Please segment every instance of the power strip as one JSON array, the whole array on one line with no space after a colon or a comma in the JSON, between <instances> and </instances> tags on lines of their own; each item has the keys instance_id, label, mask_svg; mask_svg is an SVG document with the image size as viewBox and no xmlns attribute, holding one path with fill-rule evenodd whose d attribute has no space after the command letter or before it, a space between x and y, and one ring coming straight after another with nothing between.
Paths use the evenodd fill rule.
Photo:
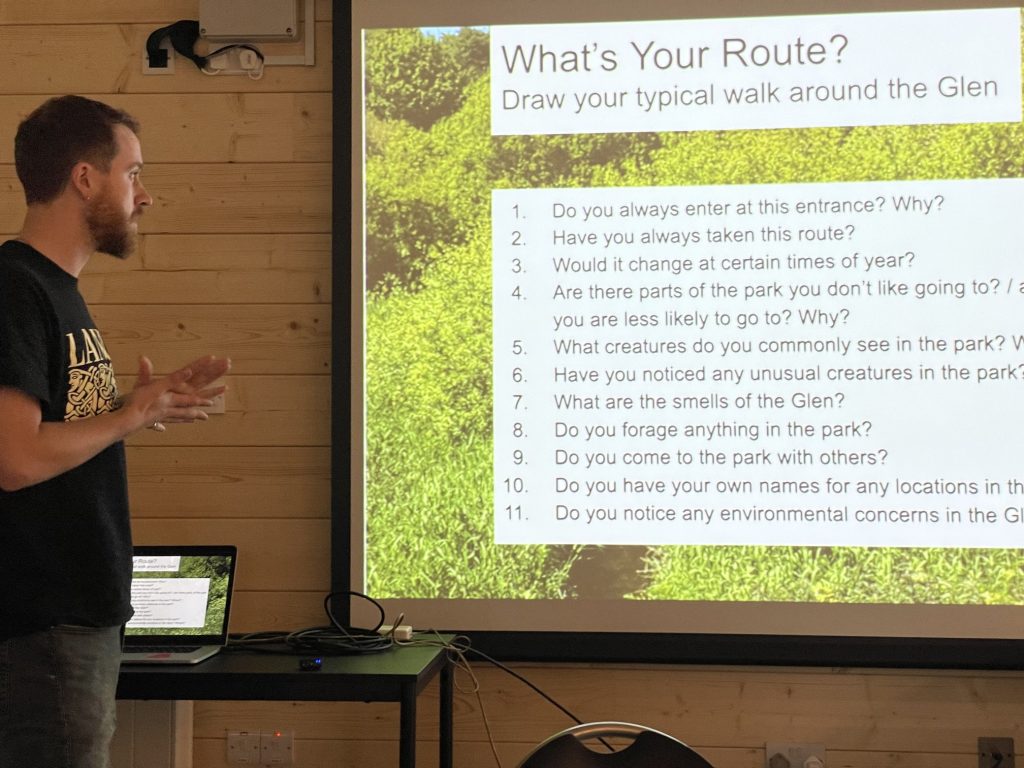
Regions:
<instances>
[{"instance_id":1,"label":"power strip","mask_svg":"<svg viewBox=\"0 0 1024 768\"><path fill-rule=\"evenodd\" d=\"M376 631L383 636L391 636L393 631L393 636L395 640L404 641L412 640L413 630L412 626L403 624L396 627L394 625L384 624Z\"/></svg>"}]
</instances>

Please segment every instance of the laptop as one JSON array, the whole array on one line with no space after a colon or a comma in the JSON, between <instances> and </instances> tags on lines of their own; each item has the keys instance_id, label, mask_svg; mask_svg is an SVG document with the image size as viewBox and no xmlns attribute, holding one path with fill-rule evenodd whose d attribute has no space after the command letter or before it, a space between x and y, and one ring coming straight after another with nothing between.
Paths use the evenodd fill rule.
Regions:
<instances>
[{"instance_id":1,"label":"laptop","mask_svg":"<svg viewBox=\"0 0 1024 768\"><path fill-rule=\"evenodd\" d=\"M236 546L138 546L134 548L131 600L135 613L126 626L121 663L172 664L195 664L215 654L226 645L236 560Z\"/></svg>"}]
</instances>

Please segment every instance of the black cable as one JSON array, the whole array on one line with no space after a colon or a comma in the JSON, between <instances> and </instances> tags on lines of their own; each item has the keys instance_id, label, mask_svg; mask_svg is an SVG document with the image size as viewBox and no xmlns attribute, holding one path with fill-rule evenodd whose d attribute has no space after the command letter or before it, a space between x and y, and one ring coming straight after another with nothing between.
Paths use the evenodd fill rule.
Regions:
<instances>
[{"instance_id":1,"label":"black cable","mask_svg":"<svg viewBox=\"0 0 1024 768\"><path fill-rule=\"evenodd\" d=\"M258 49L252 45L241 43L236 44L230 44L208 53L206 57L207 61L217 55L233 49L242 49L252 51L262 63L265 59L264 54Z\"/></svg>"},{"instance_id":2,"label":"black cable","mask_svg":"<svg viewBox=\"0 0 1024 768\"><path fill-rule=\"evenodd\" d=\"M386 617L385 609L379 602L365 594L350 590L329 592L325 597L324 602L324 609L326 614L332 625L340 631L345 632L346 630L335 617L330 606L332 599L340 595L346 595L360 598L365 600L372 604L377 610L379 615L378 624L367 630L356 630L359 631L376 634L383 624Z\"/></svg>"},{"instance_id":3,"label":"black cable","mask_svg":"<svg viewBox=\"0 0 1024 768\"><path fill-rule=\"evenodd\" d=\"M158 29L147 36L146 49L151 68L162 68L167 66L167 52L160 47L165 38L169 38L174 50L192 61L201 70L205 70L214 56L233 49L242 49L251 51L257 56L261 64L265 61L265 56L261 51L252 45L241 43L226 45L203 56L195 53L194 48L200 36L200 23L195 20L180 20L172 24Z\"/></svg>"},{"instance_id":4,"label":"black cable","mask_svg":"<svg viewBox=\"0 0 1024 768\"><path fill-rule=\"evenodd\" d=\"M206 58L197 54L193 50L196 42L199 38L199 22L195 20L180 20L172 24L156 30L148 36L146 43L147 54L151 67L167 67L167 61L166 52L159 48L165 37L169 37L174 50L183 56L191 60L201 70L205 67L207 62Z\"/></svg>"},{"instance_id":5,"label":"black cable","mask_svg":"<svg viewBox=\"0 0 1024 768\"><path fill-rule=\"evenodd\" d=\"M464 636L458 636L453 641L453 645L460 639L464 641L464 646L454 646L464 653L472 653L519 680L565 714L577 724L581 725L585 723L573 713L519 673L481 651L472 647L469 638Z\"/></svg>"},{"instance_id":6,"label":"black cable","mask_svg":"<svg viewBox=\"0 0 1024 768\"><path fill-rule=\"evenodd\" d=\"M469 653L473 653L503 671L520 681L566 715L578 725L584 725L583 721L567 708L522 675L483 652L472 647L470 638L464 635L457 635L448 645L451 653L461 654L464 656ZM617 750L602 737L597 737L597 741L601 743L611 753Z\"/></svg>"},{"instance_id":7,"label":"black cable","mask_svg":"<svg viewBox=\"0 0 1024 768\"><path fill-rule=\"evenodd\" d=\"M329 593L324 600L324 610L331 625L304 628L290 632L256 632L233 638L229 641L228 649L243 649L255 652L284 654L305 653L314 653L322 655L341 655L382 652L394 646L394 638L390 635L381 635L378 631L384 622L385 612L380 603L364 594L352 591ZM378 623L370 629L347 627L339 622L330 607L331 600L339 595L347 595L365 599L378 609L380 616Z\"/></svg>"}]
</instances>

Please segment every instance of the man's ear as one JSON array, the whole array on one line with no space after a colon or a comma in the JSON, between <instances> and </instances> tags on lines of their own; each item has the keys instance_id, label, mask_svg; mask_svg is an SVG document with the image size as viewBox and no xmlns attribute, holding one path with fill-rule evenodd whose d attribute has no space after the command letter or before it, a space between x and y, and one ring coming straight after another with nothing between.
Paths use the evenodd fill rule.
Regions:
<instances>
[{"instance_id":1,"label":"man's ear","mask_svg":"<svg viewBox=\"0 0 1024 768\"><path fill-rule=\"evenodd\" d=\"M79 162L73 167L70 177L70 186L75 189L79 196L84 200L88 200L96 193L98 180L97 175L96 168L88 162Z\"/></svg>"}]
</instances>

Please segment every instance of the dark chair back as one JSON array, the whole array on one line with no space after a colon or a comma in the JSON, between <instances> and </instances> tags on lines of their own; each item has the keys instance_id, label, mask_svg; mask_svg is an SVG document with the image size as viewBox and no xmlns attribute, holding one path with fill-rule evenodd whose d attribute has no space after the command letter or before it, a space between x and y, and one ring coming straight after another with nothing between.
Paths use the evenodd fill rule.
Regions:
<instances>
[{"instance_id":1,"label":"dark chair back","mask_svg":"<svg viewBox=\"0 0 1024 768\"><path fill-rule=\"evenodd\" d=\"M714 768L702 756L681 741L653 729L629 723L615 722L596 722L571 727L552 736L540 744L520 763L519 768ZM583 742L610 739L617 741L627 737L632 741L623 748L611 752L607 743L599 743L592 748Z\"/></svg>"}]
</instances>

